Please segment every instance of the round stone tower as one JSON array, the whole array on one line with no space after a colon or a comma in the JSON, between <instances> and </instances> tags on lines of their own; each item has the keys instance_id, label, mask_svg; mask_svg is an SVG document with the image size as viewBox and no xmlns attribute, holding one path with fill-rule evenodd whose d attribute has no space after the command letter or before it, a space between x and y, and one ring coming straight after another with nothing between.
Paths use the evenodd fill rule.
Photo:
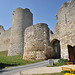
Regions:
<instances>
[{"instance_id":1,"label":"round stone tower","mask_svg":"<svg viewBox=\"0 0 75 75\"><path fill-rule=\"evenodd\" d=\"M33 25L33 15L28 8L24 9L20 8L17 8L16 11L13 11L13 16L12 25L11 32L10 45L8 52L8 56L11 56L23 54L24 50L24 32L25 28L27 28L29 26Z\"/></svg>"},{"instance_id":2,"label":"round stone tower","mask_svg":"<svg viewBox=\"0 0 75 75\"><path fill-rule=\"evenodd\" d=\"M47 24L43 23L39 23L39 24L34 25L27 28L26 27L24 38L24 54L23 59L30 60L42 60L46 59L50 57L50 52L49 45L50 43L49 36L50 38L49 33L49 29Z\"/></svg>"}]
</instances>

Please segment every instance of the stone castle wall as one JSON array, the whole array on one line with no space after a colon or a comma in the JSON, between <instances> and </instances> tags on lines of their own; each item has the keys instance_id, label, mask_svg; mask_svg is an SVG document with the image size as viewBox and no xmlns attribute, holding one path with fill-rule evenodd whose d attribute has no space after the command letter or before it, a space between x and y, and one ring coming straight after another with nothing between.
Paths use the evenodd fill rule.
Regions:
<instances>
[{"instance_id":1,"label":"stone castle wall","mask_svg":"<svg viewBox=\"0 0 75 75\"><path fill-rule=\"evenodd\" d=\"M0 51L4 51L9 49L10 41L11 27L9 30L5 31L3 27L3 26L0 25Z\"/></svg>"},{"instance_id":2,"label":"stone castle wall","mask_svg":"<svg viewBox=\"0 0 75 75\"><path fill-rule=\"evenodd\" d=\"M9 30L5 31L3 27L3 26L0 25L0 51L8 50L8 55L10 56L23 54L24 53L23 59L30 60L39 60L44 59L53 58L55 52L57 52L57 55L55 56L59 55L59 53L61 54L61 58L66 58L67 60L68 56L68 45L75 46L75 0L71 0L71 1L64 3L62 7L59 10L57 16L58 21L55 27L54 32L54 33L48 28L47 24L41 23L34 25L33 24L33 15L30 11L30 10L26 8L27 9L17 8L13 13L12 27ZM58 49L55 47L59 46L58 44L60 44L60 50L56 50ZM55 45L57 46L54 46ZM55 51L54 49L55 48ZM61 52L58 52L59 51Z\"/></svg>"},{"instance_id":3,"label":"stone castle wall","mask_svg":"<svg viewBox=\"0 0 75 75\"><path fill-rule=\"evenodd\" d=\"M75 0L71 0L71 1L64 3L64 4L59 10L57 15L58 21L58 22L55 27L54 34L53 33L52 37L49 38L53 38L51 40L52 42L55 38L56 39L60 41L61 51L61 57L64 58L68 58L68 45L74 46L75 44Z\"/></svg>"},{"instance_id":4,"label":"stone castle wall","mask_svg":"<svg viewBox=\"0 0 75 75\"><path fill-rule=\"evenodd\" d=\"M72 1L64 3L64 4L59 10L57 16L58 14L58 24L60 35L63 35L69 32L70 32L74 31L74 27L75 15L75 0L72 0ZM59 28L59 26L60 26L60 27ZM72 29L72 30L71 31L71 29Z\"/></svg>"},{"instance_id":5,"label":"stone castle wall","mask_svg":"<svg viewBox=\"0 0 75 75\"><path fill-rule=\"evenodd\" d=\"M49 47L50 43L49 37L50 37L49 33L49 29L47 25L48 24L41 23L39 24L38 24L31 26L27 28L26 27L24 38L24 54L23 59L30 60L43 60L51 56L47 53L50 53L49 49L50 51Z\"/></svg>"},{"instance_id":6,"label":"stone castle wall","mask_svg":"<svg viewBox=\"0 0 75 75\"><path fill-rule=\"evenodd\" d=\"M13 12L13 18L12 25L11 34L10 45L8 53L9 56L16 55L18 55L23 54L24 50L24 31L26 27L33 25L33 16L29 9L25 8L27 9L17 8L16 11Z\"/></svg>"},{"instance_id":7,"label":"stone castle wall","mask_svg":"<svg viewBox=\"0 0 75 75\"><path fill-rule=\"evenodd\" d=\"M75 0L72 0L72 1L66 3L61 7L60 10L58 11L58 25L60 25L60 29L59 29L60 34L59 34L60 35L60 41L61 41L61 56L62 58L68 58L68 45L74 46L75 45ZM65 11L65 12L64 11ZM64 13L63 12L64 12Z\"/></svg>"}]
</instances>

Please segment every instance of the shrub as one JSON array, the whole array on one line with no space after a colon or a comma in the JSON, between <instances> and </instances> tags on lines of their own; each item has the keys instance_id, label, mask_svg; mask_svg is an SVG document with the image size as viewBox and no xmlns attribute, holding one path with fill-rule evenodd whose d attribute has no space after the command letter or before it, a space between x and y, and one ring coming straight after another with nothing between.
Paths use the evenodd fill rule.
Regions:
<instances>
[{"instance_id":1,"label":"shrub","mask_svg":"<svg viewBox=\"0 0 75 75\"><path fill-rule=\"evenodd\" d=\"M59 59L58 62L61 63L66 64L66 59Z\"/></svg>"}]
</instances>

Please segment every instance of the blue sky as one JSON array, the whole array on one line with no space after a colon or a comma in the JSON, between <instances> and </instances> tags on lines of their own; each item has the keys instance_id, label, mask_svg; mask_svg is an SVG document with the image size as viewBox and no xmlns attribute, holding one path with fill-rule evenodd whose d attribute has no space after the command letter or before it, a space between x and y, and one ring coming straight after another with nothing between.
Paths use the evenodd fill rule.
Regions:
<instances>
[{"instance_id":1,"label":"blue sky","mask_svg":"<svg viewBox=\"0 0 75 75\"><path fill-rule=\"evenodd\" d=\"M20 7L24 9L27 8L31 9L30 10L33 14L33 23L34 25L38 23L44 23L48 24L48 26L53 32L54 30L54 28L57 22L55 15L56 15L59 9L63 4L64 2L71 1L69 0L0 0L0 25L3 25L5 30L8 30L12 25L12 15L13 11L17 10L15 9Z\"/></svg>"}]
</instances>

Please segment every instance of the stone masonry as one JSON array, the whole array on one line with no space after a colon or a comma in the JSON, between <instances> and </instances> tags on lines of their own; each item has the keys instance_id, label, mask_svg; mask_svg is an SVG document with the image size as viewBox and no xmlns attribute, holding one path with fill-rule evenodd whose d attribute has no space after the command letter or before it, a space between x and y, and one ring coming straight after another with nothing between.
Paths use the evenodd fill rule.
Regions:
<instances>
[{"instance_id":1,"label":"stone masonry","mask_svg":"<svg viewBox=\"0 0 75 75\"><path fill-rule=\"evenodd\" d=\"M33 25L33 16L29 9L25 8L27 9L17 8L16 11L13 12L13 18L12 25L11 34L10 38L11 36L9 49L8 52L9 57L10 56L14 55L18 55L23 54L24 50L24 32L25 28L27 28L29 26Z\"/></svg>"},{"instance_id":2,"label":"stone masonry","mask_svg":"<svg viewBox=\"0 0 75 75\"><path fill-rule=\"evenodd\" d=\"M55 27L54 34L50 37L51 45L52 46L53 41L56 39L60 41L61 53L60 51L61 57L61 58L65 58L65 59L69 58L68 51L68 45L75 46L75 0L71 0L71 1L64 3L63 5L59 10L57 15L58 21L58 22Z\"/></svg>"},{"instance_id":3,"label":"stone masonry","mask_svg":"<svg viewBox=\"0 0 75 75\"><path fill-rule=\"evenodd\" d=\"M6 32L2 25L0 25L0 51L3 51L8 50L8 56L20 55L21 54L23 55L23 59L30 60L41 60L53 58L55 59L62 58L66 59L70 59L71 56L71 59L73 54L70 54L69 51L74 51L74 52L71 53L74 53L75 52L75 4L75 0L72 0L68 2L65 2L59 10L56 16L58 21L55 27L54 32L54 33L49 29L47 24L43 23L38 23L40 24L33 25L33 15L28 8L24 9L20 8L17 8L14 12L13 10L13 14L12 27L8 30ZM74 56L72 57L75 57L75 53Z\"/></svg>"},{"instance_id":4,"label":"stone masonry","mask_svg":"<svg viewBox=\"0 0 75 75\"><path fill-rule=\"evenodd\" d=\"M10 41L11 29L11 28L8 30L6 32L2 25L0 25L0 51L5 51L9 49Z\"/></svg>"},{"instance_id":5,"label":"stone masonry","mask_svg":"<svg viewBox=\"0 0 75 75\"><path fill-rule=\"evenodd\" d=\"M43 60L48 58L49 56L50 58L50 53L49 55L50 51L49 47L50 43L49 36L50 38L49 33L49 29L47 25L48 24L41 23L39 24L37 24L26 28L24 38L24 54L23 59L30 60L41 60L42 59Z\"/></svg>"}]
</instances>

